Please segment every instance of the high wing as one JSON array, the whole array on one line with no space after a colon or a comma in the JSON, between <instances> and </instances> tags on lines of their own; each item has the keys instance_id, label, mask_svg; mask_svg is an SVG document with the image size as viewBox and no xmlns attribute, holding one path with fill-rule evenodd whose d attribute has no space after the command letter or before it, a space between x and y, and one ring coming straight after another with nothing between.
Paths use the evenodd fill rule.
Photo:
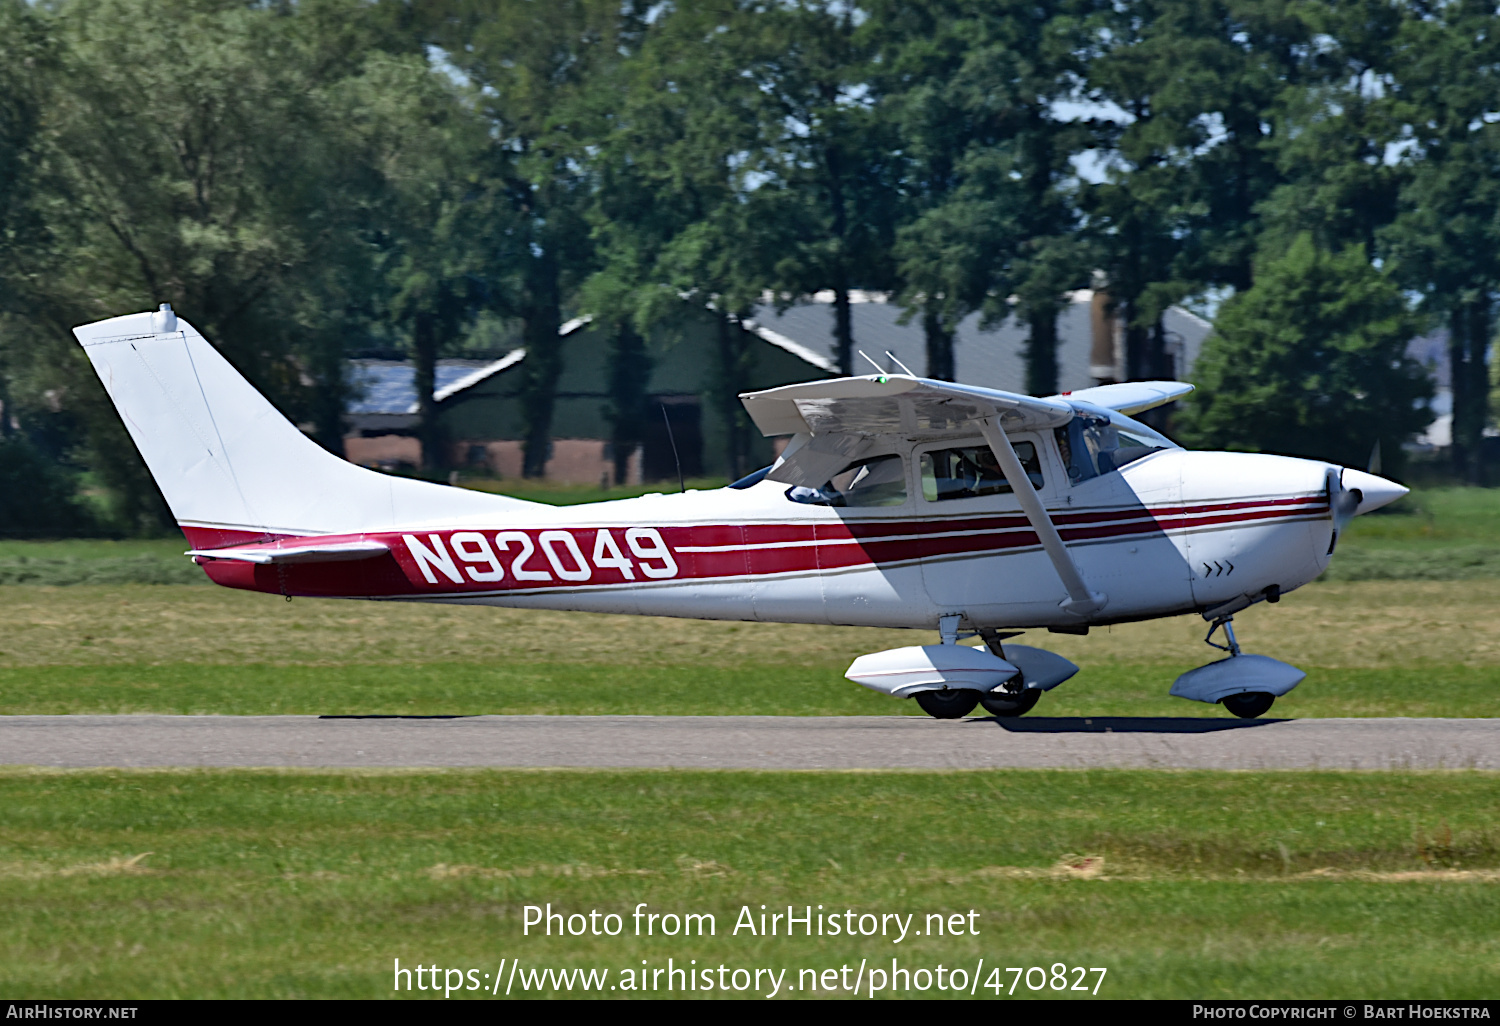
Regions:
<instances>
[{"instance_id":1,"label":"high wing","mask_svg":"<svg viewBox=\"0 0 1500 1026\"><path fill-rule=\"evenodd\" d=\"M849 463L877 450L881 438L938 439L981 433L991 448L1020 505L1069 595L1062 608L1081 616L1102 609L1108 598L1089 589L1024 471L1006 432L1044 429L1065 425L1076 411L1060 398L1036 398L1014 393L902 375L874 375L812 382L741 395L741 400L758 427L768 436L790 434L796 436L766 479L817 488Z\"/></svg>"},{"instance_id":2,"label":"high wing","mask_svg":"<svg viewBox=\"0 0 1500 1026\"><path fill-rule=\"evenodd\" d=\"M1042 399L1008 392L902 375L872 375L810 382L743 394L740 398L755 424L766 436L798 435L768 478L793 485L820 486L844 466L876 449L882 436L929 440L976 434L983 420L995 420L1005 431L1038 430L1066 424L1075 411L1061 398Z\"/></svg>"},{"instance_id":3,"label":"high wing","mask_svg":"<svg viewBox=\"0 0 1500 1026\"><path fill-rule=\"evenodd\" d=\"M1061 394L1052 398L1084 402L1130 416L1170 403L1192 392L1194 388L1193 384L1171 381L1136 381L1096 386Z\"/></svg>"}]
</instances>

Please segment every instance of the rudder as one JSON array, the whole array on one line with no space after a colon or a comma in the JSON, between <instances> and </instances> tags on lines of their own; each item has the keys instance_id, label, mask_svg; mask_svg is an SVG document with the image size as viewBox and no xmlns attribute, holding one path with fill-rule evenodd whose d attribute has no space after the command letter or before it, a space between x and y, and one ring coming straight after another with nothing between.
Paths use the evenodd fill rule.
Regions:
<instances>
[{"instance_id":1,"label":"rudder","mask_svg":"<svg viewBox=\"0 0 1500 1026\"><path fill-rule=\"evenodd\" d=\"M323 449L295 428L194 329L164 306L161 311L129 315L76 327L75 332L180 526L222 532L225 542L245 533L284 535L350 534L482 516L537 505L494 495L386 475L355 466Z\"/></svg>"}]
</instances>

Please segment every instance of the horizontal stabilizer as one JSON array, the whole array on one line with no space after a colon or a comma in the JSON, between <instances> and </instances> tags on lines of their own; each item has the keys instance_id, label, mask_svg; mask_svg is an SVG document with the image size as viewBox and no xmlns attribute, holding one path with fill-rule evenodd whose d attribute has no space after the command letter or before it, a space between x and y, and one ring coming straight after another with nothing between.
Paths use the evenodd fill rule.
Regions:
<instances>
[{"instance_id":1,"label":"horizontal stabilizer","mask_svg":"<svg viewBox=\"0 0 1500 1026\"><path fill-rule=\"evenodd\" d=\"M322 544L303 544L279 547L236 547L190 550L185 554L197 560L227 560L257 564L292 564L353 561L375 557L389 552L389 547L380 541L354 541Z\"/></svg>"}]
</instances>

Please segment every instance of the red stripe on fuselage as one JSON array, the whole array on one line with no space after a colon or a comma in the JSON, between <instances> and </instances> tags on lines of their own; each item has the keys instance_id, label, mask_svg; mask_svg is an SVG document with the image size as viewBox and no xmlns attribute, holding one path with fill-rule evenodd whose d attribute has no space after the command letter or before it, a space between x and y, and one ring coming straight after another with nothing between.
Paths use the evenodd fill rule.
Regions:
<instances>
[{"instance_id":1,"label":"red stripe on fuselage","mask_svg":"<svg viewBox=\"0 0 1500 1026\"><path fill-rule=\"evenodd\" d=\"M548 580L516 580L518 547L503 551L493 544L497 530L481 531L506 570L501 580L475 581L469 571L490 572L493 564L463 560L452 545L455 529L410 532L421 545L440 554L463 579L459 583L427 561L434 581L427 580L401 532L330 537L328 541L375 538L389 545L392 553L358 561L270 566L223 560L203 564L210 578L224 586L298 596L394 596L483 593L797 574L1028 549L1040 544L1024 515L1006 515L942 519L728 525L663 526L656 528L678 569L672 577L648 576L627 542L627 527L508 528L526 533L535 550L519 568L548 574ZM1064 541L1083 542L1326 515L1328 508L1324 496L1053 513ZM572 535L589 566L587 580L562 580L538 540L543 531L566 531ZM275 536L227 529L184 526L184 531L194 548L252 545L275 540ZM598 531L609 531L619 552L631 562L631 572L592 564ZM570 557L564 555L561 570L578 572ZM644 565L662 570L663 560L649 557Z\"/></svg>"}]
</instances>

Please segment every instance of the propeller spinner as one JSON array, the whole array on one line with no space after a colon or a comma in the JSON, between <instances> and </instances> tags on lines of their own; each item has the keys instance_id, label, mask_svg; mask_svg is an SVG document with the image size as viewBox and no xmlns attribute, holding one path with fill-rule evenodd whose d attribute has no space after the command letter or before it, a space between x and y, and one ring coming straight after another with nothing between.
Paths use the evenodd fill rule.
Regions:
<instances>
[{"instance_id":1,"label":"propeller spinner","mask_svg":"<svg viewBox=\"0 0 1500 1026\"><path fill-rule=\"evenodd\" d=\"M1327 474L1326 489L1334 523L1334 532L1328 552L1332 553L1339 537L1351 519L1356 516L1384 506L1407 494L1410 489L1373 474L1352 469L1329 466Z\"/></svg>"}]
</instances>

